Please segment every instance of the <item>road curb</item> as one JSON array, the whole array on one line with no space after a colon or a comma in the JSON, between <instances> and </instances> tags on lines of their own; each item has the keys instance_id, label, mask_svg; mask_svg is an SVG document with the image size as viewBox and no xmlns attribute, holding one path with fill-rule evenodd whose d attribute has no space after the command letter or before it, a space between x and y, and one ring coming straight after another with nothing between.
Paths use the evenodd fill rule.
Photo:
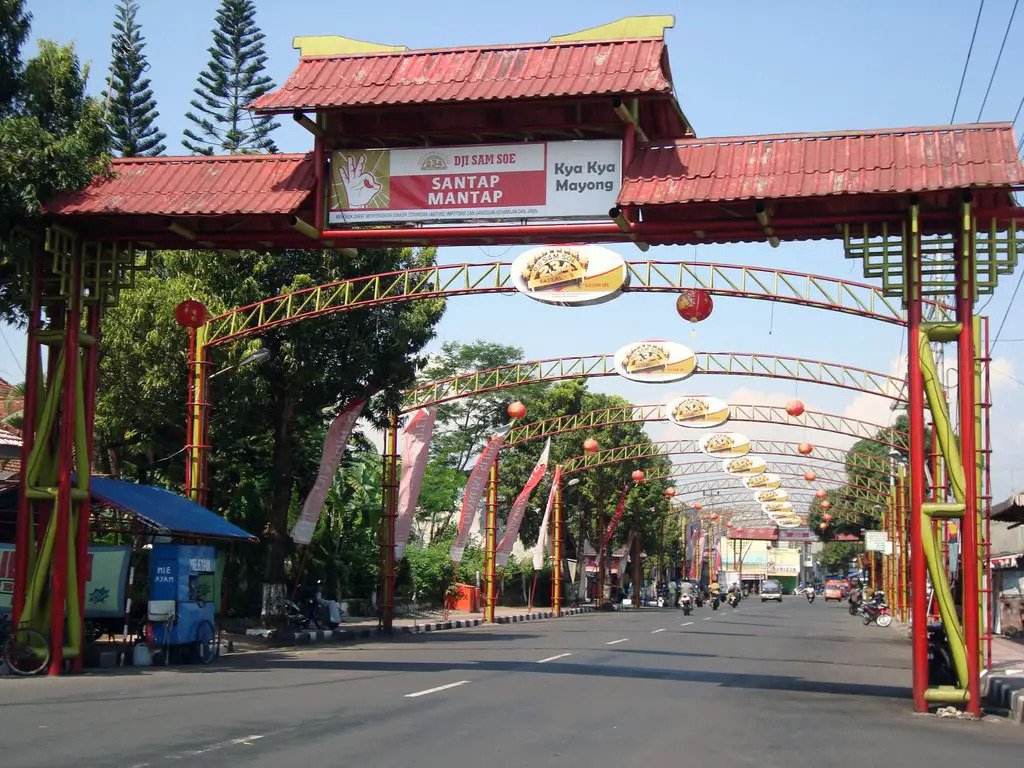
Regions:
<instances>
[{"instance_id":1,"label":"road curb","mask_svg":"<svg viewBox=\"0 0 1024 768\"><path fill-rule=\"evenodd\" d=\"M1024 725L1024 678L995 676L988 679L986 700L992 706L1006 711L1008 719Z\"/></svg>"},{"instance_id":2,"label":"road curb","mask_svg":"<svg viewBox=\"0 0 1024 768\"><path fill-rule=\"evenodd\" d=\"M419 623L414 625L405 625L395 626L391 635L384 635L376 628L282 631L273 638L273 644L278 646L289 645L302 646L328 642L335 643L353 642L404 635L429 633L457 629L477 627L485 623L481 618L473 618ZM495 624L510 624L555 618L553 612L549 610L501 616L496 617ZM563 608L561 612L563 617L592 612L593 607Z\"/></svg>"}]
</instances>

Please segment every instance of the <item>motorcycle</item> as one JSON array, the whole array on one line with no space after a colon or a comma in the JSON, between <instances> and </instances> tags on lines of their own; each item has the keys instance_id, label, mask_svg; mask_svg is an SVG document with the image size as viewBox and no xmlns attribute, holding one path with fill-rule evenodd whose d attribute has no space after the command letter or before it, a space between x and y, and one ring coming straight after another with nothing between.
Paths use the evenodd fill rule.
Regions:
<instances>
[{"instance_id":1,"label":"motorcycle","mask_svg":"<svg viewBox=\"0 0 1024 768\"><path fill-rule=\"evenodd\" d=\"M685 594L680 597L679 603L684 615L688 616L692 613L693 601L689 594Z\"/></svg>"},{"instance_id":2,"label":"motorcycle","mask_svg":"<svg viewBox=\"0 0 1024 768\"><path fill-rule=\"evenodd\" d=\"M735 608L739 605L740 599L738 594L734 592L727 594L727 602L730 607Z\"/></svg>"},{"instance_id":3,"label":"motorcycle","mask_svg":"<svg viewBox=\"0 0 1024 768\"><path fill-rule=\"evenodd\" d=\"M807 589L805 592L806 600L807 598L808 603L813 603L815 598L815 593L813 589Z\"/></svg>"},{"instance_id":4,"label":"motorcycle","mask_svg":"<svg viewBox=\"0 0 1024 768\"><path fill-rule=\"evenodd\" d=\"M306 629L309 625L309 616L294 602L290 600L284 600L284 616L287 626L296 629Z\"/></svg>"},{"instance_id":5,"label":"motorcycle","mask_svg":"<svg viewBox=\"0 0 1024 768\"><path fill-rule=\"evenodd\" d=\"M883 598L869 600L861 604L860 614L865 625L868 625L873 622L882 627L888 627L892 622L892 616L889 608Z\"/></svg>"},{"instance_id":6,"label":"motorcycle","mask_svg":"<svg viewBox=\"0 0 1024 768\"><path fill-rule=\"evenodd\" d=\"M306 615L308 619L308 623L314 625L319 629L329 628L333 630L341 625L341 609L337 601L324 599L322 595L322 581L317 581L314 587L310 588L308 596L305 601Z\"/></svg>"},{"instance_id":7,"label":"motorcycle","mask_svg":"<svg viewBox=\"0 0 1024 768\"><path fill-rule=\"evenodd\" d=\"M851 597L848 600L848 610L850 614L855 616L859 614L862 601Z\"/></svg>"},{"instance_id":8,"label":"motorcycle","mask_svg":"<svg viewBox=\"0 0 1024 768\"><path fill-rule=\"evenodd\" d=\"M957 676L950 651L948 638L944 629L942 622L928 623L927 633L928 682L931 686L952 685L957 684Z\"/></svg>"},{"instance_id":9,"label":"motorcycle","mask_svg":"<svg viewBox=\"0 0 1024 768\"><path fill-rule=\"evenodd\" d=\"M720 600L718 595L712 595L711 600L712 609L716 611L718 610L720 604Z\"/></svg>"}]
</instances>

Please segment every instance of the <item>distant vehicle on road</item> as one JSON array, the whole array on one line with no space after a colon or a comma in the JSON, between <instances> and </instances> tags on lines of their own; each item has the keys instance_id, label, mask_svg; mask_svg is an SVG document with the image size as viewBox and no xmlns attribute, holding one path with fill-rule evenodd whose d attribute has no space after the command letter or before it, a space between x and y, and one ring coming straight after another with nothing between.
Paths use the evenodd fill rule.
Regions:
<instances>
[{"instance_id":1,"label":"distant vehicle on road","mask_svg":"<svg viewBox=\"0 0 1024 768\"><path fill-rule=\"evenodd\" d=\"M825 584L824 597L825 601L834 600L840 603L844 598L843 587L846 586L845 581L836 579L828 579Z\"/></svg>"},{"instance_id":2,"label":"distant vehicle on road","mask_svg":"<svg viewBox=\"0 0 1024 768\"><path fill-rule=\"evenodd\" d=\"M781 603L783 591L780 582L774 579L764 579L761 583L760 595L762 604L768 600L775 600Z\"/></svg>"}]
</instances>

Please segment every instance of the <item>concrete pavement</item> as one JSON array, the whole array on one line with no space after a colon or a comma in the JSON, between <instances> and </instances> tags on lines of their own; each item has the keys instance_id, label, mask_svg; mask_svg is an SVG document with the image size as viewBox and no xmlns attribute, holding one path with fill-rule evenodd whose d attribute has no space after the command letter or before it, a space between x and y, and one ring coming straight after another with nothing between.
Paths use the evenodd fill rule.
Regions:
<instances>
[{"instance_id":1,"label":"concrete pavement","mask_svg":"<svg viewBox=\"0 0 1024 768\"><path fill-rule=\"evenodd\" d=\"M839 606L788 599L781 605L744 601L738 611L699 609L689 618L672 609L647 609L411 636L370 644L269 651L225 658L212 668L184 667L54 679L0 680L0 737L5 763L21 767L67 765L146 767L185 761L191 766L460 766L481 762L489 766L660 766L709 763L717 766L852 766L1017 764L1024 753L1024 730L1001 719L972 723L914 715L909 708L909 646L896 631L864 626Z\"/></svg>"}]
</instances>

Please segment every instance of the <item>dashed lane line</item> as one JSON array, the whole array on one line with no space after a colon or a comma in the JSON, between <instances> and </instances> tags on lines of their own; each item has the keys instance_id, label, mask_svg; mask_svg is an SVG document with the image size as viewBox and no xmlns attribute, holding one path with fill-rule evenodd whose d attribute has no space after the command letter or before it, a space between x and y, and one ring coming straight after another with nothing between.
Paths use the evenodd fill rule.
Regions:
<instances>
[{"instance_id":1,"label":"dashed lane line","mask_svg":"<svg viewBox=\"0 0 1024 768\"><path fill-rule=\"evenodd\" d=\"M460 681L440 686L404 695L405 698L415 698L443 691L461 686L469 683L471 681L465 680Z\"/></svg>"},{"instance_id":2,"label":"dashed lane line","mask_svg":"<svg viewBox=\"0 0 1024 768\"><path fill-rule=\"evenodd\" d=\"M695 622L691 621L689 622L688 622L680 624L681 627L684 627L692 625Z\"/></svg>"},{"instance_id":3,"label":"dashed lane line","mask_svg":"<svg viewBox=\"0 0 1024 768\"><path fill-rule=\"evenodd\" d=\"M665 628L660 628L662 629L657 629L652 631L651 633L654 634L660 633L666 631Z\"/></svg>"},{"instance_id":4,"label":"dashed lane line","mask_svg":"<svg viewBox=\"0 0 1024 768\"><path fill-rule=\"evenodd\" d=\"M702 619L705 621L707 621L712 619L714 617L709 616Z\"/></svg>"},{"instance_id":5,"label":"dashed lane line","mask_svg":"<svg viewBox=\"0 0 1024 768\"><path fill-rule=\"evenodd\" d=\"M625 642L629 639L627 638L624 638L620 639L611 641L604 643L607 645L613 645Z\"/></svg>"},{"instance_id":6,"label":"dashed lane line","mask_svg":"<svg viewBox=\"0 0 1024 768\"><path fill-rule=\"evenodd\" d=\"M538 661L535 663L545 663L557 660L563 658L573 655L567 652L549 657Z\"/></svg>"}]
</instances>

